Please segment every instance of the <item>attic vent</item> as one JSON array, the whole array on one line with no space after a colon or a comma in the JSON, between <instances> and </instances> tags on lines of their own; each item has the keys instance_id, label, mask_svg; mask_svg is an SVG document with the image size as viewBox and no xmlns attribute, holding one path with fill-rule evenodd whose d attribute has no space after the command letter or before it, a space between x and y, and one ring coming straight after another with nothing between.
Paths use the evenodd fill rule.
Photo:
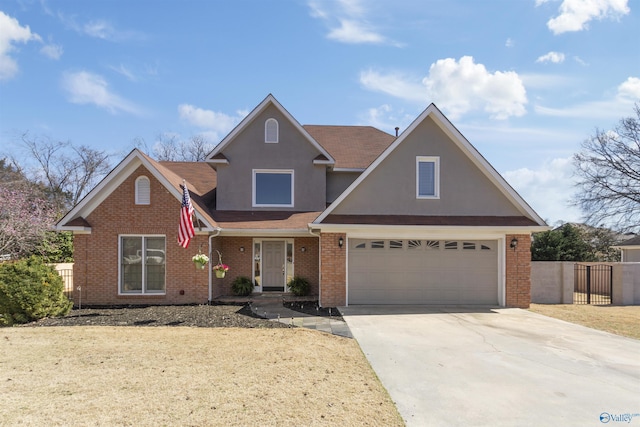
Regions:
<instances>
[{"instance_id":1,"label":"attic vent","mask_svg":"<svg viewBox=\"0 0 640 427\"><path fill-rule=\"evenodd\" d=\"M149 179L145 176L141 176L136 179L135 184L135 204L142 205L150 205L150 183Z\"/></svg>"},{"instance_id":2,"label":"attic vent","mask_svg":"<svg viewBox=\"0 0 640 427\"><path fill-rule=\"evenodd\" d=\"M279 131L278 127L278 123L276 119L271 118L266 120L265 125L265 143L278 143Z\"/></svg>"}]
</instances>

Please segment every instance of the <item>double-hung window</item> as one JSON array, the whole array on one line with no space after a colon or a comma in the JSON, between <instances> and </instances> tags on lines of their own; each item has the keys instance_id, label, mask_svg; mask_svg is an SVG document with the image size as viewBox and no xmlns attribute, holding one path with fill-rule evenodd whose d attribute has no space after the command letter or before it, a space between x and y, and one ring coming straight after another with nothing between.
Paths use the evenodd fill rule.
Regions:
<instances>
[{"instance_id":1,"label":"double-hung window","mask_svg":"<svg viewBox=\"0 0 640 427\"><path fill-rule=\"evenodd\" d=\"M418 156L416 159L416 197L419 199L440 199L440 172L439 157L434 157Z\"/></svg>"},{"instance_id":2,"label":"double-hung window","mask_svg":"<svg viewBox=\"0 0 640 427\"><path fill-rule=\"evenodd\" d=\"M164 294L166 290L165 285L166 250L165 245L165 236L120 236L120 269L119 294Z\"/></svg>"},{"instance_id":3,"label":"double-hung window","mask_svg":"<svg viewBox=\"0 0 640 427\"><path fill-rule=\"evenodd\" d=\"M255 169L253 172L253 186L252 203L253 207L294 207L294 170L273 170Z\"/></svg>"}]
</instances>

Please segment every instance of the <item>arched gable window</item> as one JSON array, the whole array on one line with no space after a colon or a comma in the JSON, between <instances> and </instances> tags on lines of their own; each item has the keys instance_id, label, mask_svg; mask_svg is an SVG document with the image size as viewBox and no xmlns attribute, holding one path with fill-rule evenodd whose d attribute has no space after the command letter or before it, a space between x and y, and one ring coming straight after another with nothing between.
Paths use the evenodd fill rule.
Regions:
<instances>
[{"instance_id":1,"label":"arched gable window","mask_svg":"<svg viewBox=\"0 0 640 427\"><path fill-rule=\"evenodd\" d=\"M268 118L265 123L265 143L278 143L279 135L279 128L278 121L272 118Z\"/></svg>"},{"instance_id":2,"label":"arched gable window","mask_svg":"<svg viewBox=\"0 0 640 427\"><path fill-rule=\"evenodd\" d=\"M141 176L136 179L135 184L135 204L142 205L150 205L150 180L145 176Z\"/></svg>"}]
</instances>

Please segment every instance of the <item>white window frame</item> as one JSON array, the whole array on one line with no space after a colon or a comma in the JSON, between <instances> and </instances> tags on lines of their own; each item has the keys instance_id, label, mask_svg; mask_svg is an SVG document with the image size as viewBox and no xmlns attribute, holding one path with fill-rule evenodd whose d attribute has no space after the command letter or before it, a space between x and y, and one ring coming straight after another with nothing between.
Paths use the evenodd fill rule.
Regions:
<instances>
[{"instance_id":1,"label":"white window frame","mask_svg":"<svg viewBox=\"0 0 640 427\"><path fill-rule=\"evenodd\" d=\"M150 182L149 178L143 175L138 177L135 181L135 205L150 205ZM146 192L142 192L140 188L141 181L146 181L147 185ZM141 197L146 196L146 201Z\"/></svg>"},{"instance_id":2,"label":"white window frame","mask_svg":"<svg viewBox=\"0 0 640 427\"><path fill-rule=\"evenodd\" d=\"M166 295L167 280L167 259L166 255L167 251L167 244L166 235L156 234L122 234L118 236L118 295L123 296L135 296L162 295ZM123 291L122 272L123 265L122 258L122 240L127 237L137 237L142 239L142 255L146 252L145 238L164 238L165 242L164 251L165 255L165 259L164 263L165 267L164 276L164 291L147 291L146 274L146 268L143 267L146 265L146 261L143 257L141 260L143 266L141 278L142 284L142 288L140 292L127 292Z\"/></svg>"},{"instance_id":3,"label":"white window frame","mask_svg":"<svg viewBox=\"0 0 640 427\"><path fill-rule=\"evenodd\" d=\"M294 207L294 180L294 170L286 169L252 169L252 207ZM256 196L256 174L289 174L291 177L291 204L258 204Z\"/></svg>"},{"instance_id":4,"label":"white window frame","mask_svg":"<svg viewBox=\"0 0 640 427\"><path fill-rule=\"evenodd\" d=\"M432 156L416 156L416 199L440 199L440 157ZM434 195L420 195L420 163L434 163Z\"/></svg>"},{"instance_id":5,"label":"white window frame","mask_svg":"<svg viewBox=\"0 0 640 427\"><path fill-rule=\"evenodd\" d=\"M270 118L265 121L265 143L278 143L279 141L279 124L277 120L273 118ZM268 127L270 123L275 123L275 139L270 139L269 136L268 131Z\"/></svg>"}]
</instances>

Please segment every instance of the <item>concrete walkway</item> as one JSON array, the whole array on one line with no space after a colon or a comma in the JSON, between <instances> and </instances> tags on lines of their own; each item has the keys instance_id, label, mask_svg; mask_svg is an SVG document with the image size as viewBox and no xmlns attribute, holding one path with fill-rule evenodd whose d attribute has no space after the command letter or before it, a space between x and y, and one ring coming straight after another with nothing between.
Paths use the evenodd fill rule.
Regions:
<instances>
[{"instance_id":1,"label":"concrete walkway","mask_svg":"<svg viewBox=\"0 0 640 427\"><path fill-rule=\"evenodd\" d=\"M339 317L329 317L304 313L290 309L284 306L281 298L266 298L254 298L250 305L254 313L259 316L273 321L277 321L284 324L318 330L324 332L348 338L353 338L353 337L346 322ZM335 315L340 316L340 313L336 310Z\"/></svg>"},{"instance_id":2,"label":"concrete walkway","mask_svg":"<svg viewBox=\"0 0 640 427\"><path fill-rule=\"evenodd\" d=\"M371 365L394 401L407 426L539 426L543 425L574 426L622 425L640 426L640 341L595 330L543 316L525 310L467 307L350 306L341 308L342 315Z\"/></svg>"}]
</instances>

